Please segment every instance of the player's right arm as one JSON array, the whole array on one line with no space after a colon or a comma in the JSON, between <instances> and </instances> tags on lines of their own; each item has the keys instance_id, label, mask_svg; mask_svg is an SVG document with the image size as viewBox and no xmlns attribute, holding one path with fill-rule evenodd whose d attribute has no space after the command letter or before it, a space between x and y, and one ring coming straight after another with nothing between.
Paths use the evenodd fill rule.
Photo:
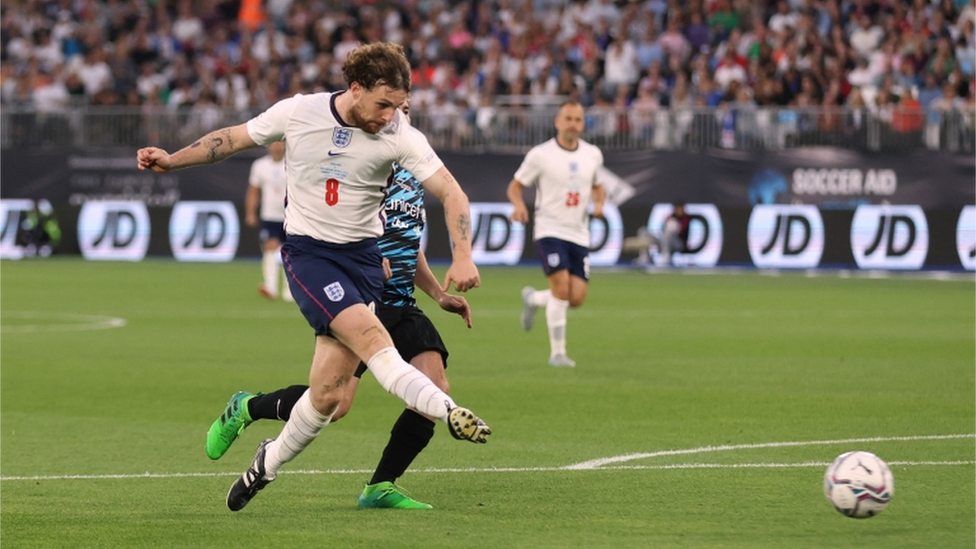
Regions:
<instances>
[{"instance_id":1,"label":"player's right arm","mask_svg":"<svg viewBox=\"0 0 976 549\"><path fill-rule=\"evenodd\" d=\"M524 185L515 178L510 183L507 189L507 196L510 202L514 205L514 209L510 217L512 221L524 224L528 223L528 210L523 197Z\"/></svg>"},{"instance_id":2,"label":"player's right arm","mask_svg":"<svg viewBox=\"0 0 976 549\"><path fill-rule=\"evenodd\" d=\"M507 189L507 196L509 200L515 207L510 219L515 222L526 224L528 221L528 209L523 198L523 193L526 186L534 185L541 171L540 166L538 147L533 147L526 155L514 176Z\"/></svg>"},{"instance_id":3,"label":"player's right arm","mask_svg":"<svg viewBox=\"0 0 976 549\"><path fill-rule=\"evenodd\" d=\"M170 155L165 150L155 147L148 147L137 150L138 169L143 170L149 169L158 173L163 173L188 167L219 162L230 156L244 150L259 146L253 140L248 132L246 124L241 124L236 126L223 128L209 133L188 146Z\"/></svg>"},{"instance_id":4,"label":"player's right arm","mask_svg":"<svg viewBox=\"0 0 976 549\"><path fill-rule=\"evenodd\" d=\"M259 187L249 183L245 199L246 224L251 227L255 227L259 224L258 215L258 207L261 191Z\"/></svg>"}]
</instances>

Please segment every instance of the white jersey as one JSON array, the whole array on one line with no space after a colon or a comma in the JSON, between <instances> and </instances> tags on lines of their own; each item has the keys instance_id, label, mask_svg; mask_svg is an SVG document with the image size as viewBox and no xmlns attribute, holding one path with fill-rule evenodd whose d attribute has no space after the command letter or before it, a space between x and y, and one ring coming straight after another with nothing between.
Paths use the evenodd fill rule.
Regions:
<instances>
[{"instance_id":1,"label":"white jersey","mask_svg":"<svg viewBox=\"0 0 976 549\"><path fill-rule=\"evenodd\" d=\"M533 241L550 236L589 248L589 226L587 210L593 186L602 184L597 178L598 170L603 164L603 155L598 147L580 140L575 151L566 150L553 138L530 149L513 178L526 187L536 187Z\"/></svg>"},{"instance_id":2,"label":"white jersey","mask_svg":"<svg viewBox=\"0 0 976 549\"><path fill-rule=\"evenodd\" d=\"M286 144L287 204L285 210L285 229L287 234L307 236L330 243L343 244L383 235L385 223L383 205L394 162L401 165L421 181L428 179L444 165L419 131L410 126L398 109L392 121L375 135L348 125L339 117L334 103L340 92L296 96L280 101L261 114L247 122L247 129L254 142L262 146L284 139Z\"/></svg>"},{"instance_id":3,"label":"white jersey","mask_svg":"<svg viewBox=\"0 0 976 549\"><path fill-rule=\"evenodd\" d=\"M269 154L258 159L252 164L249 177L249 184L261 190L260 218L264 221L284 222L284 204L286 193L286 172L284 159L276 162Z\"/></svg>"}]
</instances>

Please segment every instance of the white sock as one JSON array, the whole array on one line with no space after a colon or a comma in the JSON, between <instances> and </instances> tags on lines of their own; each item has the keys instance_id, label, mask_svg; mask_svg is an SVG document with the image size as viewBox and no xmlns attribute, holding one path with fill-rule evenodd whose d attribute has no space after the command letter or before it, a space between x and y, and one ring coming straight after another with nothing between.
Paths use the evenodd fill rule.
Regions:
<instances>
[{"instance_id":1,"label":"white sock","mask_svg":"<svg viewBox=\"0 0 976 549\"><path fill-rule=\"evenodd\" d=\"M284 272L282 267L279 274L282 274L282 285L280 294L283 299L287 301L294 301L293 297L291 293L289 284L288 279Z\"/></svg>"},{"instance_id":2,"label":"white sock","mask_svg":"<svg viewBox=\"0 0 976 549\"><path fill-rule=\"evenodd\" d=\"M530 304L539 307L545 307L551 298L551 290L537 290L530 296L529 300Z\"/></svg>"},{"instance_id":3,"label":"white sock","mask_svg":"<svg viewBox=\"0 0 976 549\"><path fill-rule=\"evenodd\" d=\"M295 458L301 452L316 438L319 433L331 420L331 415L325 416L318 412L312 405L309 390L306 391L291 410L290 417L278 437L267 447L265 460L266 478L273 479L281 466Z\"/></svg>"},{"instance_id":4,"label":"white sock","mask_svg":"<svg viewBox=\"0 0 976 549\"><path fill-rule=\"evenodd\" d=\"M279 263L278 259L279 255L276 251L264 251L262 257L262 262L263 284L264 288L273 295L278 296Z\"/></svg>"},{"instance_id":5,"label":"white sock","mask_svg":"<svg viewBox=\"0 0 976 549\"><path fill-rule=\"evenodd\" d=\"M446 422L449 408L456 406L452 398L442 391L424 374L403 360L394 347L388 347L379 351L367 361L367 366L384 389L400 398L410 406L429 416L438 418Z\"/></svg>"},{"instance_id":6,"label":"white sock","mask_svg":"<svg viewBox=\"0 0 976 549\"><path fill-rule=\"evenodd\" d=\"M567 312L569 305L568 301L554 298L549 299L546 308L546 314L551 350L551 356L566 354L566 334Z\"/></svg>"}]
</instances>

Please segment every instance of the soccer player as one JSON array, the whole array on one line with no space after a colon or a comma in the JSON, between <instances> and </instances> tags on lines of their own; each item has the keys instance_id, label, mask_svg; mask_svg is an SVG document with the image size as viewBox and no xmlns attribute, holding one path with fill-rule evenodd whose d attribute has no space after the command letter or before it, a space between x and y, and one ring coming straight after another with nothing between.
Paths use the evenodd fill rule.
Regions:
<instances>
[{"instance_id":1,"label":"soccer player","mask_svg":"<svg viewBox=\"0 0 976 549\"><path fill-rule=\"evenodd\" d=\"M415 285L433 298L443 310L459 314L471 328L470 309L465 299L443 291L419 248L426 219L423 201L424 192L419 181L399 166L392 177L385 208L387 218L385 231L378 244L389 267L389 275L382 293L382 303L377 308L377 315L389 332L401 356L426 375L445 393L450 389L445 373L448 351L438 332L428 317L418 308L413 294ZM417 501L402 493L395 483L434 436L434 419L408 407L402 413L392 428L390 438L372 478L363 490L358 502L359 508L430 509L431 505ZM214 421L208 433L206 449L210 459L220 459L247 426L259 419L287 420L295 403L309 387L305 385L295 385L266 394L241 392L232 396L221 416ZM337 421L348 412L366 364L360 363L331 422ZM401 110L409 112L406 102Z\"/></svg>"},{"instance_id":2,"label":"soccer player","mask_svg":"<svg viewBox=\"0 0 976 549\"><path fill-rule=\"evenodd\" d=\"M526 224L529 216L522 194L526 187L536 186L533 238L550 288L542 291L526 286L522 291L523 308L521 323L526 332L532 328L537 308L545 307L550 343L549 366L573 367L576 363L566 355L567 308L581 306L586 298L589 275L589 219L586 208L593 199L593 216L602 218L605 193L597 173L603 163L603 156L599 148L580 139L585 126L583 107L576 101L567 101L561 105L555 118L556 137L530 149L507 188L507 197L514 206L511 220Z\"/></svg>"},{"instance_id":3,"label":"soccer player","mask_svg":"<svg viewBox=\"0 0 976 549\"><path fill-rule=\"evenodd\" d=\"M280 248L285 238L284 225L284 210L286 179L284 158L285 152L285 144L279 141L270 144L267 148L269 154L254 161L251 166L248 189L245 198L245 221L248 226L255 227L259 226L258 207L260 203L260 237L262 249L262 268L263 282L258 290L260 294L271 300L277 299L279 295ZM294 301L286 280L281 286L280 296L287 301Z\"/></svg>"},{"instance_id":4,"label":"soccer player","mask_svg":"<svg viewBox=\"0 0 976 549\"><path fill-rule=\"evenodd\" d=\"M373 312L383 286L382 256L375 239L384 232L383 201L394 162L408 170L443 204L454 256L441 288L463 292L480 285L480 277L471 256L471 225L468 198L421 133L407 123L398 107L408 99L412 71L400 45L374 42L351 51L341 69L349 88L341 92L299 95L280 101L244 124L217 130L172 155L152 146L137 151L138 168L159 172L217 162L243 150L285 140L288 202L285 211L286 240L282 247L282 256L293 297L315 333L315 346L309 377L309 389L299 398L278 438L261 442L249 469L230 487L226 501L232 511L242 510L257 493L276 478L279 469L305 449L331 420L360 361L365 362L380 385L420 412L446 422L455 438L485 443L491 429L468 409L459 406L429 379L400 357L389 334Z\"/></svg>"}]
</instances>

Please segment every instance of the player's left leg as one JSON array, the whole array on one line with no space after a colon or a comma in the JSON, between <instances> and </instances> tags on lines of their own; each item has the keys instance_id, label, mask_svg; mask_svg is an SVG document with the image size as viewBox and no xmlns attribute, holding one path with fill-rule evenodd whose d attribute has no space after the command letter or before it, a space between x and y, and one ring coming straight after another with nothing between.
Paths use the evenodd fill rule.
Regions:
<instances>
[{"instance_id":1,"label":"player's left leg","mask_svg":"<svg viewBox=\"0 0 976 549\"><path fill-rule=\"evenodd\" d=\"M279 294L278 289L279 285L280 261L280 252L281 242L277 237L269 236L262 241L262 284L259 288L259 293L269 299L274 300L278 298ZM263 230L262 235L267 234L267 230Z\"/></svg>"},{"instance_id":2,"label":"player's left leg","mask_svg":"<svg viewBox=\"0 0 976 549\"><path fill-rule=\"evenodd\" d=\"M566 336L567 314L570 302L570 285L571 277L568 269L561 269L550 274L547 278L550 286L551 296L546 305L546 318L549 335L550 349L549 365L559 367L571 367L576 365L567 355L566 348Z\"/></svg>"},{"instance_id":3,"label":"player's left leg","mask_svg":"<svg viewBox=\"0 0 976 549\"><path fill-rule=\"evenodd\" d=\"M346 390L346 382L352 377L359 360L345 345L326 335L316 335L314 352L309 377L309 389L304 392L292 409L288 420L277 438L266 440L260 444L250 467L231 487L226 498L228 509L239 512L261 490L276 478L278 470L296 457L317 437L322 428L328 425ZM359 304L344 310L336 318L356 307L367 310L364 305Z\"/></svg>"},{"instance_id":4,"label":"player's left leg","mask_svg":"<svg viewBox=\"0 0 976 549\"><path fill-rule=\"evenodd\" d=\"M567 356L566 348L567 330L567 310L571 307L575 308L582 305L587 295L589 271L588 250L584 247L568 242L561 242L560 255L560 266L564 268L550 272L548 279L552 295L546 306L547 324L549 328L551 355L550 353L549 365L557 367L573 367L576 363Z\"/></svg>"},{"instance_id":5,"label":"player's left leg","mask_svg":"<svg viewBox=\"0 0 976 549\"><path fill-rule=\"evenodd\" d=\"M395 482L426 447L434 435L436 419L425 415L409 407L403 411L391 430L390 437L375 471L369 483L360 495L358 505L363 508L431 509L431 505L417 501L402 492ZM446 376L443 356L437 351L424 351L411 359L409 363L426 375L446 394L449 390L449 386Z\"/></svg>"}]
</instances>

